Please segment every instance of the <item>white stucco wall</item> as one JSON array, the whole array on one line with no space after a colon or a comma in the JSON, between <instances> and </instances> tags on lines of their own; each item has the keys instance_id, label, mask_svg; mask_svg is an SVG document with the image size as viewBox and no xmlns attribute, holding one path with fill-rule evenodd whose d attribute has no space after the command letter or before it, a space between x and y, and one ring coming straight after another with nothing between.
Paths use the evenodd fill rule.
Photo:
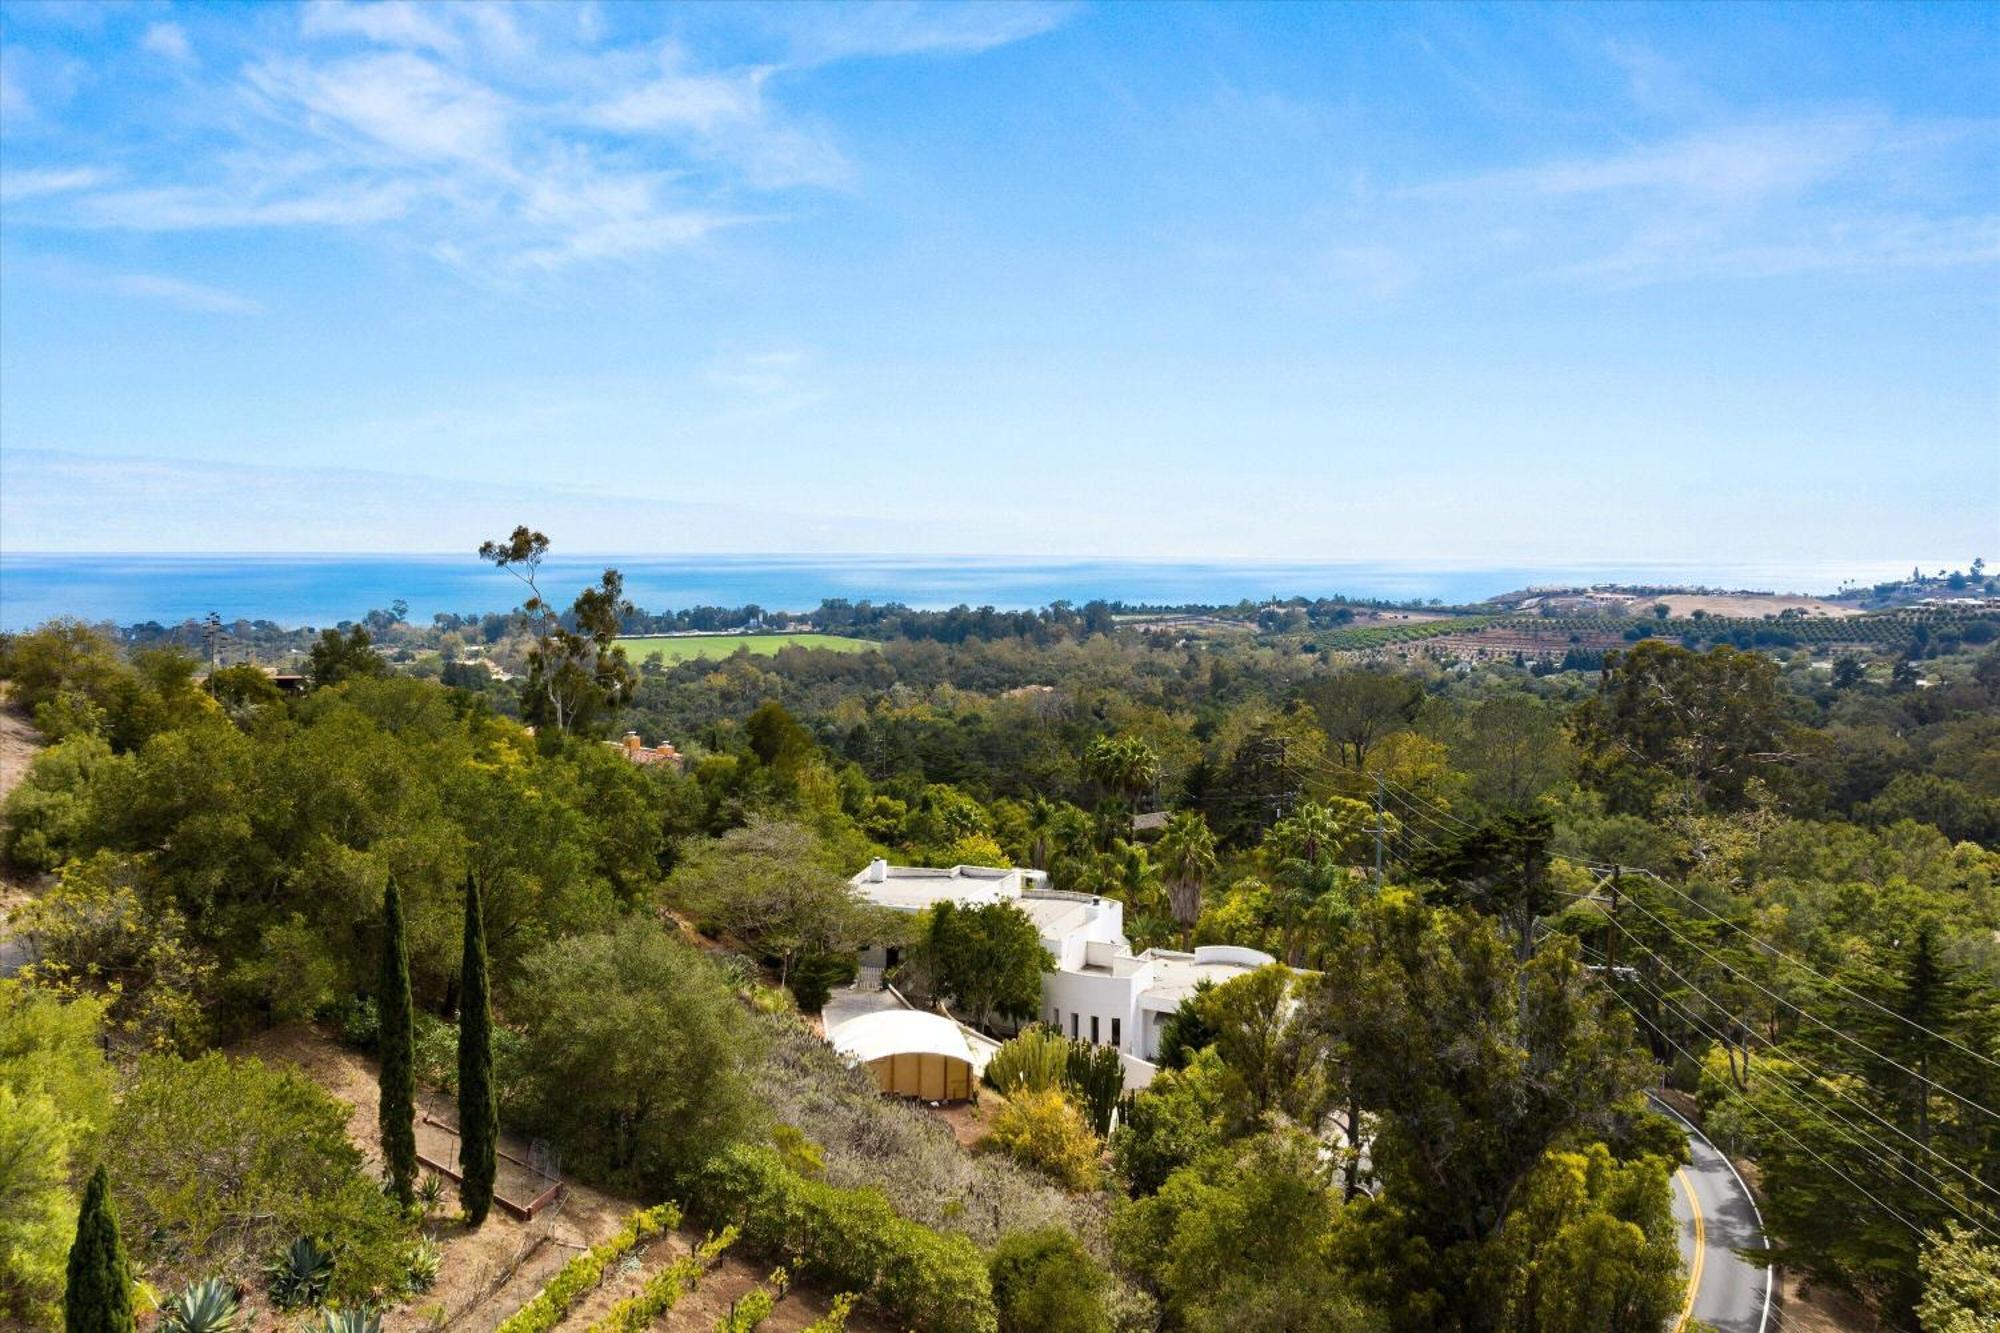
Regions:
<instances>
[{"instance_id":1,"label":"white stucco wall","mask_svg":"<svg viewBox=\"0 0 2000 1333\"><path fill-rule=\"evenodd\" d=\"M1044 974L1041 1018L1064 1034L1090 1040L1093 1018L1098 1019L1097 1036L1098 1044L1113 1045L1111 1025L1115 1018L1120 1026L1116 1046L1127 1054L1141 1055L1137 1005L1137 997L1147 983L1148 968L1143 967L1125 976L1083 971L1051 971Z\"/></svg>"}]
</instances>

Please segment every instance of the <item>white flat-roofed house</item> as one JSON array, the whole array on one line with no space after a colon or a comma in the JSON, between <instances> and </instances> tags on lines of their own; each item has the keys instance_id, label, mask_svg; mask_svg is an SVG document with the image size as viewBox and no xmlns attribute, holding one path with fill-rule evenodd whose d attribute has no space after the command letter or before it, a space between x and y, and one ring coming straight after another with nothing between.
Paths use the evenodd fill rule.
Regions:
<instances>
[{"instance_id":1,"label":"white flat-roofed house","mask_svg":"<svg viewBox=\"0 0 2000 1333\"><path fill-rule=\"evenodd\" d=\"M1046 871L962 866L943 868L898 867L878 858L849 881L862 897L877 906L914 913L947 901L969 908L1007 901L1035 923L1050 962L1044 973L1040 1020L1067 1035L1114 1047L1135 1060L1151 1062L1158 1053L1160 1025L1203 980L1219 984L1276 961L1270 955L1242 947L1200 947L1191 952L1150 949L1135 955L1122 931L1123 904L1118 899L1052 889Z\"/></svg>"}]
</instances>

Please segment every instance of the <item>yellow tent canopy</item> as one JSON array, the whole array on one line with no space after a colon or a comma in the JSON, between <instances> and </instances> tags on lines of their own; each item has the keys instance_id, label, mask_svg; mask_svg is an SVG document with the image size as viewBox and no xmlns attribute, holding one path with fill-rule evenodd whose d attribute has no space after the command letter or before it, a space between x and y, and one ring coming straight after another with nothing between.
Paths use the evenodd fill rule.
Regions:
<instances>
[{"instance_id":1,"label":"yellow tent canopy","mask_svg":"<svg viewBox=\"0 0 2000 1333\"><path fill-rule=\"evenodd\" d=\"M973 1094L972 1050L956 1023L939 1015L910 1010L893 1010L860 1016L840 1025L828 1037L837 1050L852 1061L868 1066L881 1092L933 1101L968 1100Z\"/></svg>"}]
</instances>

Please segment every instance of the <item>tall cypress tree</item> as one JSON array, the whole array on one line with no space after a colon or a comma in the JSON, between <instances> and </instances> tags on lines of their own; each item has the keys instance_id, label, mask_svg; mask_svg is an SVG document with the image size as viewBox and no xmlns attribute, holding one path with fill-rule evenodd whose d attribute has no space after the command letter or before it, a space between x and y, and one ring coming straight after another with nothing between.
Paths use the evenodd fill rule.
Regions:
<instances>
[{"instance_id":1,"label":"tall cypress tree","mask_svg":"<svg viewBox=\"0 0 2000 1333\"><path fill-rule=\"evenodd\" d=\"M100 1165L89 1180L80 1208L75 1239L69 1253L65 1297L65 1333L133 1333L135 1325L127 1266L122 1252L105 1169Z\"/></svg>"},{"instance_id":2,"label":"tall cypress tree","mask_svg":"<svg viewBox=\"0 0 2000 1333\"><path fill-rule=\"evenodd\" d=\"M492 1073L491 1018L487 958L481 894L476 879L468 873L465 889L465 923L460 992L458 1111L460 1135L461 1201L469 1225L482 1224L491 1206L496 1173L497 1103Z\"/></svg>"},{"instance_id":3,"label":"tall cypress tree","mask_svg":"<svg viewBox=\"0 0 2000 1333\"><path fill-rule=\"evenodd\" d=\"M418 1161L414 1129L414 1048L413 1009L404 924L399 893L392 877L384 891L384 930L378 991L380 1019L379 1051L380 1065L379 1123L385 1165L393 1195L407 1207L413 1200Z\"/></svg>"}]
</instances>

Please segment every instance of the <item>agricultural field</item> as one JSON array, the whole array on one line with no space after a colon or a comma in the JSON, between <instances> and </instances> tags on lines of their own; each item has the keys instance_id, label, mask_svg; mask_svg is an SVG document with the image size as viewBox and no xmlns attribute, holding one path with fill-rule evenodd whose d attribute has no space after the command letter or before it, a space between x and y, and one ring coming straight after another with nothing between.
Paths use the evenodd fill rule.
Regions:
<instances>
[{"instance_id":1,"label":"agricultural field","mask_svg":"<svg viewBox=\"0 0 2000 1333\"><path fill-rule=\"evenodd\" d=\"M1842 617L1808 616L1750 618L1717 616L1656 618L1644 617L1566 616L1469 617L1425 627L1431 631L1369 642L1370 631L1346 631L1348 642L1335 635L1320 636L1325 646L1386 653L1405 658L1419 651L1428 656L1506 657L1559 655L1571 647L1597 651L1625 647L1642 635L1697 646L1730 644L1740 648L1881 651L1909 644L1917 654L1934 639L1949 652L1963 645L1977 646L2000 640L2000 617L1985 613L1925 608Z\"/></svg>"},{"instance_id":2,"label":"agricultural field","mask_svg":"<svg viewBox=\"0 0 2000 1333\"><path fill-rule=\"evenodd\" d=\"M874 641L819 633L767 633L756 634L677 635L620 639L619 644L636 663L651 660L670 665L694 659L721 660L742 649L757 656L773 656L783 647L818 648L841 652L861 652L879 647Z\"/></svg>"},{"instance_id":3,"label":"agricultural field","mask_svg":"<svg viewBox=\"0 0 2000 1333\"><path fill-rule=\"evenodd\" d=\"M1450 634L1476 632L1495 622L1496 618L1483 616L1459 616L1404 620L1393 623L1380 623L1346 627L1318 632L1308 636L1322 648L1338 652L1378 650Z\"/></svg>"}]
</instances>

